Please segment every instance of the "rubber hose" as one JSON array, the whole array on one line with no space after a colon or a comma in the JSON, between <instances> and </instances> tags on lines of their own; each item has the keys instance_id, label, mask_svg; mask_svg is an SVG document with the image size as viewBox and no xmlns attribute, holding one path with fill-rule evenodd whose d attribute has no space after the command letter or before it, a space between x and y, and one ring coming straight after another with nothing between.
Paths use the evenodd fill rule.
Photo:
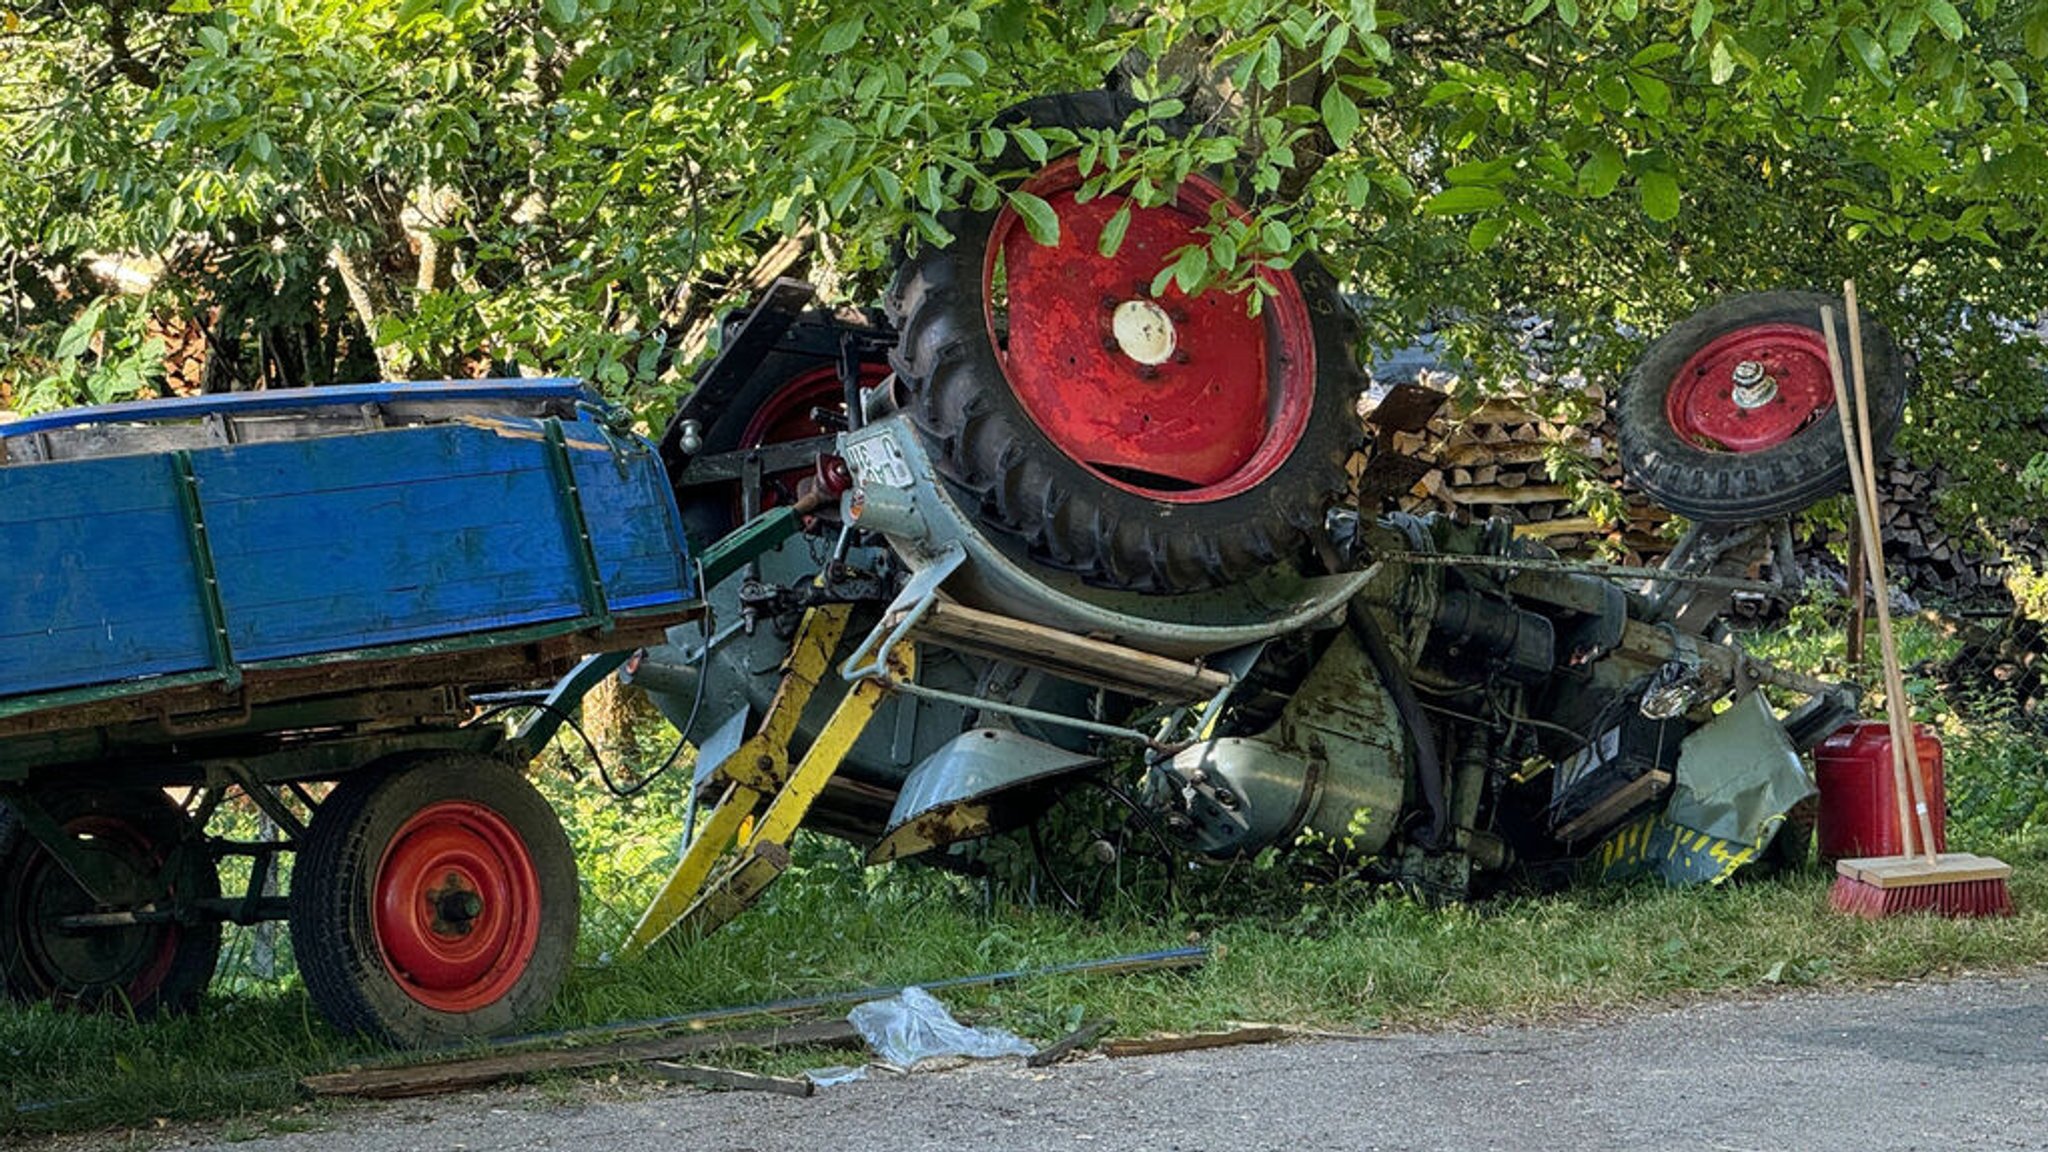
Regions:
<instances>
[{"instance_id":1,"label":"rubber hose","mask_svg":"<svg viewBox=\"0 0 2048 1152\"><path fill-rule=\"evenodd\" d=\"M1433 731L1407 676L1395 659L1384 636L1368 610L1354 603L1346 613L1346 626L1360 644L1392 698L1398 714L1414 739L1419 781L1424 800L1430 811L1430 825L1418 841L1425 850L1437 850L1444 846L1448 838L1450 815L1441 760Z\"/></svg>"}]
</instances>

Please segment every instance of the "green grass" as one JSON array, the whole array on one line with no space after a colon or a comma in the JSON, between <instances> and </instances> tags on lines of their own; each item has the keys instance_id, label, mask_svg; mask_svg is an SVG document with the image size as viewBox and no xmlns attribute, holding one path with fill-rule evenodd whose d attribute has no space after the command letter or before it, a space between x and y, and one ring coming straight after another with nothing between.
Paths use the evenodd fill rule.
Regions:
<instances>
[{"instance_id":1,"label":"green grass","mask_svg":"<svg viewBox=\"0 0 2048 1152\"><path fill-rule=\"evenodd\" d=\"M1436 910L1356 884L1316 884L1312 869L1282 866L1232 876L1225 896L1159 924L1128 913L1092 922L995 895L978 883L925 867L861 868L844 844L800 839L797 866L756 908L710 940L618 966L601 963L663 876L681 826L672 780L624 803L545 764L545 785L578 846L586 889L580 966L540 1029L657 1017L783 998L1070 962L1201 941L1214 949L1211 963L1192 973L1043 978L1004 988L948 991L955 1010L1046 1042L1083 1016L1115 1016L1121 1034L1214 1027L1230 1020L1274 1021L1341 1030L1442 1026L1595 1014L1787 987L1837 987L2048 963L2048 751L1991 724L1969 723L1922 699L1923 714L1942 725L1948 745L1952 843L2013 861L2019 915L2002 921L1849 920L1826 910L1827 877L1816 872L1707 890L1595 888ZM0 1005L0 1133L152 1126L159 1119L213 1119L247 1136L329 1122L326 1105L302 1102L297 1077L388 1055L335 1034L315 1015L284 960L273 975L255 971L251 930L230 929L226 973L200 1015L148 1023ZM1757 645L1775 659L1817 668L1840 639L1819 617L1798 617ZM727 1062L781 1073L847 1060L847 1053L782 1053ZM1908 643L1938 656L1939 633L1915 628Z\"/></svg>"}]
</instances>

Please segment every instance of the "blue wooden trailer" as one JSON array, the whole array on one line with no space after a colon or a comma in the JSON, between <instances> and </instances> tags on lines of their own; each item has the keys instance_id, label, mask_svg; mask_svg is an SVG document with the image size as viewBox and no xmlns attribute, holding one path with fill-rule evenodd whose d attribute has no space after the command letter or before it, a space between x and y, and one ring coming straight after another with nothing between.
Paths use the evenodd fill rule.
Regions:
<instances>
[{"instance_id":1,"label":"blue wooden trailer","mask_svg":"<svg viewBox=\"0 0 2048 1152\"><path fill-rule=\"evenodd\" d=\"M573 860L557 819L521 773L533 745L474 704L478 693L548 684L587 657L651 644L699 610L673 492L652 448L574 380L369 385L111 405L0 425L0 942L0 980L15 998L130 1005L138 1014L192 1005L213 975L223 924L288 918L299 968L317 1006L338 1025L413 1044L516 1027L550 1000L571 961L579 900ZM219 805L239 795L255 803L282 837L238 841L205 834ZM218 864L233 854L253 859L245 891L222 892ZM280 852L296 853L288 895L273 895Z\"/></svg>"}]
</instances>

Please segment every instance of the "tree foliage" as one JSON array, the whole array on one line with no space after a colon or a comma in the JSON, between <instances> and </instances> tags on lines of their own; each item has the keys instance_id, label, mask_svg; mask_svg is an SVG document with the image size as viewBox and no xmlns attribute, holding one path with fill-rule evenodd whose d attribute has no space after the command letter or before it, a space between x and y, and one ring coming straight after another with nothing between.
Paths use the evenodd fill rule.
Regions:
<instances>
[{"instance_id":1,"label":"tree foliage","mask_svg":"<svg viewBox=\"0 0 2048 1152\"><path fill-rule=\"evenodd\" d=\"M35 404L101 397L144 386L149 350L136 317L162 306L212 309L218 348L298 349L294 370L245 374L316 381L368 369L331 330L358 328L385 374L457 374L491 366L588 375L617 393L653 400L673 391L682 321L770 241L797 236L855 298L871 298L900 243L946 243L945 210L1009 198L1041 237L1058 224L989 168L1010 143L1032 157L1078 148L1094 193L1155 202L1190 170L1223 170L1247 209L1160 270L1187 287L1243 280L1252 263L1318 256L1375 308L1373 339L1398 343L1426 318L1452 318L1483 365L1517 312L1554 316L1588 370L1612 379L1644 336L1705 300L1736 290L1859 279L1865 300L1918 350L1928 382L1911 431L1924 450L1985 465L1961 498L2009 514L2022 487L2003 474L2042 449L2043 377L2011 329L2048 309L2048 5L2004 0L1190 0L1173 3L789 0L10 0L0 11L0 248L8 257L0 377ZM1114 139L990 124L997 111L1033 94L1096 86L1109 77L1160 103ZM85 262L110 251L163 262L153 299L98 307L89 351L75 322L98 293ZM1157 128L1171 112L1199 117L1206 134L1178 138Z\"/></svg>"}]
</instances>

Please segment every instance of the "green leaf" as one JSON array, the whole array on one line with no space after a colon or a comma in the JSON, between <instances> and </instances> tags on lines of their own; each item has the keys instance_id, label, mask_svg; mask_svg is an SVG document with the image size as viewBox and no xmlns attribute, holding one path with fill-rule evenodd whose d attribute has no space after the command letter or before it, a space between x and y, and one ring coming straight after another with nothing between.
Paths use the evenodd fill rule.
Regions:
<instances>
[{"instance_id":1,"label":"green leaf","mask_svg":"<svg viewBox=\"0 0 2048 1152\"><path fill-rule=\"evenodd\" d=\"M1690 31L1694 41L1703 40L1716 12L1714 0L1696 0L1690 19Z\"/></svg>"},{"instance_id":2,"label":"green leaf","mask_svg":"<svg viewBox=\"0 0 2048 1152\"><path fill-rule=\"evenodd\" d=\"M574 24L580 12L579 0L544 0L544 8L550 19L559 26L569 26Z\"/></svg>"},{"instance_id":3,"label":"green leaf","mask_svg":"<svg viewBox=\"0 0 2048 1152\"><path fill-rule=\"evenodd\" d=\"M2030 15L2023 28L2023 38L2025 49L2034 60L2048 59L2048 8L2040 8Z\"/></svg>"},{"instance_id":4,"label":"green leaf","mask_svg":"<svg viewBox=\"0 0 2048 1152\"><path fill-rule=\"evenodd\" d=\"M1049 147L1043 136L1029 126L1017 126L1010 130L1011 136L1028 158L1035 163L1044 164L1049 155Z\"/></svg>"},{"instance_id":5,"label":"green leaf","mask_svg":"<svg viewBox=\"0 0 2048 1152\"><path fill-rule=\"evenodd\" d=\"M1467 236L1467 243L1470 250L1476 253L1485 251L1495 243L1508 224L1508 220L1503 217L1488 217L1475 222Z\"/></svg>"},{"instance_id":6,"label":"green leaf","mask_svg":"<svg viewBox=\"0 0 2048 1152\"><path fill-rule=\"evenodd\" d=\"M1578 181L1581 192L1593 198L1604 198L1614 191L1626 169L1624 157L1618 147L1608 142L1602 142L1594 146L1591 154L1579 171Z\"/></svg>"},{"instance_id":7,"label":"green leaf","mask_svg":"<svg viewBox=\"0 0 2048 1152\"><path fill-rule=\"evenodd\" d=\"M1629 61L1629 68L1643 69L1681 54L1682 50L1679 46L1668 42L1658 42L1647 46L1635 53Z\"/></svg>"},{"instance_id":8,"label":"green leaf","mask_svg":"<svg viewBox=\"0 0 2048 1152\"><path fill-rule=\"evenodd\" d=\"M1505 203L1506 197L1498 188L1478 185L1465 185L1443 189L1423 203L1423 212L1428 215L1459 215L1487 211Z\"/></svg>"},{"instance_id":9,"label":"green leaf","mask_svg":"<svg viewBox=\"0 0 2048 1152\"><path fill-rule=\"evenodd\" d=\"M1105 224L1098 241L1097 247L1099 254L1105 258L1111 258L1116 255L1126 234L1132 218L1132 205L1126 200Z\"/></svg>"},{"instance_id":10,"label":"green leaf","mask_svg":"<svg viewBox=\"0 0 2048 1152\"><path fill-rule=\"evenodd\" d=\"M901 181L892 170L884 167L877 167L870 170L869 179L874 186L883 206L892 210L900 208L903 203L903 193Z\"/></svg>"},{"instance_id":11,"label":"green leaf","mask_svg":"<svg viewBox=\"0 0 2048 1152\"><path fill-rule=\"evenodd\" d=\"M1637 17L1639 10L1638 0L1616 0L1613 7L1614 15L1622 22L1631 22Z\"/></svg>"},{"instance_id":12,"label":"green leaf","mask_svg":"<svg viewBox=\"0 0 2048 1152\"><path fill-rule=\"evenodd\" d=\"M1664 118L1670 111L1670 87L1664 81L1654 76L1638 72L1630 72L1627 76L1628 83L1636 94L1638 103L1644 111L1655 117Z\"/></svg>"},{"instance_id":13,"label":"green leaf","mask_svg":"<svg viewBox=\"0 0 2048 1152\"><path fill-rule=\"evenodd\" d=\"M1526 24L1532 21L1550 7L1550 0L1529 0L1520 17L1520 22Z\"/></svg>"},{"instance_id":14,"label":"green leaf","mask_svg":"<svg viewBox=\"0 0 2048 1152\"><path fill-rule=\"evenodd\" d=\"M864 30L865 14L834 23L827 28L819 42L819 51L829 55L837 55L852 47L860 38Z\"/></svg>"},{"instance_id":15,"label":"green leaf","mask_svg":"<svg viewBox=\"0 0 2048 1152\"><path fill-rule=\"evenodd\" d=\"M1716 39L1709 54L1709 75L1711 83L1718 85L1725 84L1735 71L1736 63L1728 47L1726 37Z\"/></svg>"},{"instance_id":16,"label":"green leaf","mask_svg":"<svg viewBox=\"0 0 2048 1152\"><path fill-rule=\"evenodd\" d=\"M1560 18L1567 27L1576 27L1580 15L1577 0L1554 0Z\"/></svg>"},{"instance_id":17,"label":"green leaf","mask_svg":"<svg viewBox=\"0 0 2048 1152\"><path fill-rule=\"evenodd\" d=\"M1626 110L1631 102L1630 91L1626 83L1620 75L1612 73L1602 75L1595 80L1594 87L1595 95L1601 105L1611 112L1620 112Z\"/></svg>"},{"instance_id":18,"label":"green leaf","mask_svg":"<svg viewBox=\"0 0 2048 1152\"><path fill-rule=\"evenodd\" d=\"M1190 245L1182 250L1180 255L1171 268L1172 278L1183 294L1192 295L1202 284L1210 269L1210 260L1208 250L1200 245Z\"/></svg>"},{"instance_id":19,"label":"green leaf","mask_svg":"<svg viewBox=\"0 0 2048 1152\"><path fill-rule=\"evenodd\" d=\"M1325 92L1320 103L1321 118L1333 141L1340 148L1348 146L1359 126L1360 114L1354 102L1333 82Z\"/></svg>"},{"instance_id":20,"label":"green leaf","mask_svg":"<svg viewBox=\"0 0 2048 1152\"><path fill-rule=\"evenodd\" d=\"M1057 213L1044 199L1019 189L1009 193L1009 204L1024 221L1027 231L1036 242L1044 246L1057 246L1060 241L1060 223Z\"/></svg>"},{"instance_id":21,"label":"green leaf","mask_svg":"<svg viewBox=\"0 0 2048 1152\"><path fill-rule=\"evenodd\" d=\"M1679 214L1680 194L1678 183L1674 174L1664 169L1653 169L1643 173L1638 179L1638 186L1644 211L1652 220L1662 223L1669 222Z\"/></svg>"},{"instance_id":22,"label":"green leaf","mask_svg":"<svg viewBox=\"0 0 2048 1152\"><path fill-rule=\"evenodd\" d=\"M1893 80L1889 59L1882 46L1862 28L1852 27L1845 31L1845 38L1859 61L1872 76L1889 88Z\"/></svg>"},{"instance_id":23,"label":"green leaf","mask_svg":"<svg viewBox=\"0 0 2048 1152\"><path fill-rule=\"evenodd\" d=\"M78 315L64 331L60 337L54 353L56 360L75 360L84 354L89 348L92 337L99 331L106 303L103 299L95 302Z\"/></svg>"}]
</instances>

